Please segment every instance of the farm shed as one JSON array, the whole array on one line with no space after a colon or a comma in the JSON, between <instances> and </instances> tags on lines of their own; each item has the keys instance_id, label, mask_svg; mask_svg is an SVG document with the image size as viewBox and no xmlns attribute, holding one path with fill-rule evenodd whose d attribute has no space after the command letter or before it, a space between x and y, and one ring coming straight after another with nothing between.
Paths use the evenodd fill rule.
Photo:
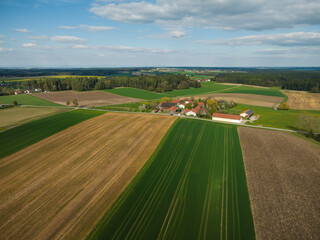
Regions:
<instances>
[{"instance_id":1,"label":"farm shed","mask_svg":"<svg viewBox=\"0 0 320 240\"><path fill-rule=\"evenodd\" d=\"M185 109L186 115L189 116L197 116L198 110L199 109L193 108L191 110Z\"/></svg>"},{"instance_id":2,"label":"farm shed","mask_svg":"<svg viewBox=\"0 0 320 240\"><path fill-rule=\"evenodd\" d=\"M212 120L218 121L222 121L236 123L241 123L242 121L242 117L237 115L226 114L218 113L213 113L212 118Z\"/></svg>"},{"instance_id":3,"label":"farm shed","mask_svg":"<svg viewBox=\"0 0 320 240\"><path fill-rule=\"evenodd\" d=\"M239 115L242 117L248 118L252 116L253 115L253 111L249 109L248 109L244 111Z\"/></svg>"}]
</instances>

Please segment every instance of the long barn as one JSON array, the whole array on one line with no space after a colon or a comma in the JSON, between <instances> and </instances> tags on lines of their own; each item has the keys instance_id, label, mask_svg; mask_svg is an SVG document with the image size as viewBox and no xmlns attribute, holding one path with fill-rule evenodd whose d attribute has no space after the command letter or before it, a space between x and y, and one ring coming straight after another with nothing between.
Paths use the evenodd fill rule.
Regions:
<instances>
[{"instance_id":1,"label":"long barn","mask_svg":"<svg viewBox=\"0 0 320 240\"><path fill-rule=\"evenodd\" d=\"M219 121L229 122L236 123L241 123L242 121L242 117L238 115L225 114L219 113L213 113L212 118L212 120Z\"/></svg>"}]
</instances>

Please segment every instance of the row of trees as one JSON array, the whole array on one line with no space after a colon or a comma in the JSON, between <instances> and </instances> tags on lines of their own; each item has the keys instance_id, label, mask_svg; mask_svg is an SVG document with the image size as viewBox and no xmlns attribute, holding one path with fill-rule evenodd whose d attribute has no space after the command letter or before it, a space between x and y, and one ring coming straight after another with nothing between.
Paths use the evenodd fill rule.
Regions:
<instances>
[{"instance_id":1,"label":"row of trees","mask_svg":"<svg viewBox=\"0 0 320 240\"><path fill-rule=\"evenodd\" d=\"M283 89L294 90L302 90L307 91L320 92L320 72L316 71L279 71L273 70L265 71L261 71L234 73L222 73L217 75L215 79L218 82L241 83L241 84L258 85L268 87L279 86Z\"/></svg>"},{"instance_id":2,"label":"row of trees","mask_svg":"<svg viewBox=\"0 0 320 240\"><path fill-rule=\"evenodd\" d=\"M104 78L94 77L81 77L51 78L44 78L31 80L19 83L20 84L14 87L18 87L31 90L40 88L44 91L51 91L74 90L78 91L97 90L110 89L116 87L130 87L142 89L151 91L162 92L170 91L176 89L187 89L191 87L197 88L202 86L200 83L190 78L183 75L161 75L157 76L139 76L135 77L125 76L120 76ZM3 94L13 94L12 89L8 88L4 88Z\"/></svg>"}]
</instances>

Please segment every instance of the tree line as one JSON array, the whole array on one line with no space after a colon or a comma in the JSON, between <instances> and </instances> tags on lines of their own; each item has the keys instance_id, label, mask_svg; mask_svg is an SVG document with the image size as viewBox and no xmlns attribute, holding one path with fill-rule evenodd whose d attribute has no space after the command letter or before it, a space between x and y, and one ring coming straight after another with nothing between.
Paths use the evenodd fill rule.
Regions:
<instances>
[{"instance_id":1,"label":"tree line","mask_svg":"<svg viewBox=\"0 0 320 240\"><path fill-rule=\"evenodd\" d=\"M256 85L268 87L273 87L275 86L290 90L300 90L316 92L320 92L320 71L291 71L279 70L259 71L257 70L252 72L230 73L221 73L217 75L215 79L217 82L238 83L252 85Z\"/></svg>"},{"instance_id":2,"label":"tree line","mask_svg":"<svg viewBox=\"0 0 320 240\"><path fill-rule=\"evenodd\" d=\"M15 82L15 88L19 88L31 90L38 89L40 88L43 91L55 91L72 90L81 91L96 90L111 89L117 87L130 87L142 89L150 91L163 92L179 89L187 89L191 87L197 88L202 86L200 83L184 75L159 75L157 76L139 76L135 77L127 76L119 76L103 78L95 77L82 77L78 76L74 77L58 78L51 77L49 78L39 78L22 82ZM14 93L13 89L5 87L0 89L0 95L6 95Z\"/></svg>"}]
</instances>

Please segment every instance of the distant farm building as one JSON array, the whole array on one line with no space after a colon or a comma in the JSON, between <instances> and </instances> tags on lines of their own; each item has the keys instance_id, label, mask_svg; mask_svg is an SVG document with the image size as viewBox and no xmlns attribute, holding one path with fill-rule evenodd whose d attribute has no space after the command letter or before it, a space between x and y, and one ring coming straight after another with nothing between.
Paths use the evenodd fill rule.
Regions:
<instances>
[{"instance_id":1,"label":"distant farm building","mask_svg":"<svg viewBox=\"0 0 320 240\"><path fill-rule=\"evenodd\" d=\"M197 116L198 110L199 109L193 108L191 110L187 109L184 109L185 114L188 116Z\"/></svg>"},{"instance_id":2,"label":"distant farm building","mask_svg":"<svg viewBox=\"0 0 320 240\"><path fill-rule=\"evenodd\" d=\"M23 94L23 91L19 90L16 90L15 93L15 95L22 94Z\"/></svg>"},{"instance_id":3,"label":"distant farm building","mask_svg":"<svg viewBox=\"0 0 320 240\"><path fill-rule=\"evenodd\" d=\"M176 114L176 112L177 108L174 106L170 108L166 111L170 114Z\"/></svg>"},{"instance_id":4,"label":"distant farm building","mask_svg":"<svg viewBox=\"0 0 320 240\"><path fill-rule=\"evenodd\" d=\"M212 118L212 120L219 121L228 122L237 123L241 123L242 121L242 117L238 115L225 114L219 113L213 113Z\"/></svg>"},{"instance_id":5,"label":"distant farm building","mask_svg":"<svg viewBox=\"0 0 320 240\"><path fill-rule=\"evenodd\" d=\"M254 112L252 110L248 109L244 111L239 115L242 117L246 118L250 118L253 114Z\"/></svg>"}]
</instances>

